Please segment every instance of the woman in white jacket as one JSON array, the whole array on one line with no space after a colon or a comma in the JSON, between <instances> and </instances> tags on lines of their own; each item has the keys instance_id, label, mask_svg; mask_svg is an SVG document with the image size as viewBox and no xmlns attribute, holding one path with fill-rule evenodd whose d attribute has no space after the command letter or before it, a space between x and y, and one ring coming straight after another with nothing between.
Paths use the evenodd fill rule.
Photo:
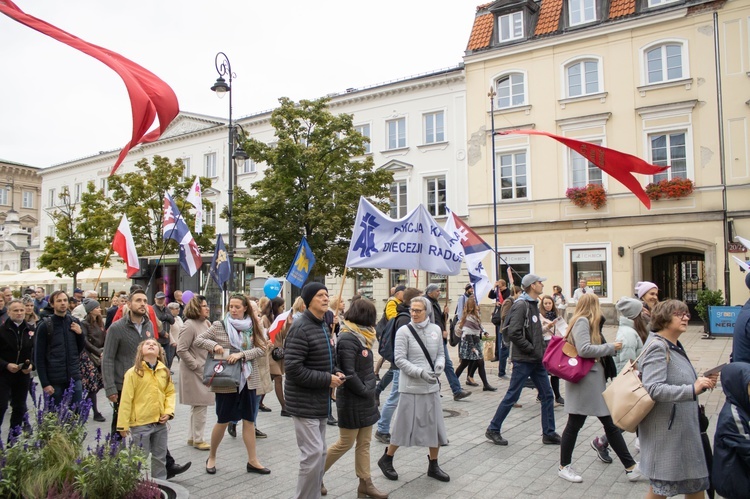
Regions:
<instances>
[{"instance_id":1,"label":"woman in white jacket","mask_svg":"<svg viewBox=\"0 0 750 499\"><path fill-rule=\"evenodd\" d=\"M442 333L438 326L430 322L428 312L432 308L430 303L423 295L410 300L411 322L397 330L394 345L394 361L400 370L399 402L393 417L390 443L378 464L385 476L391 480L398 480L398 475L393 466L393 456L400 446L416 446L429 447L429 457L428 476L447 483L451 478L438 466L438 454L440 446L449 443L443 417L439 391L438 377L444 370L445 362Z\"/></svg>"}]
</instances>

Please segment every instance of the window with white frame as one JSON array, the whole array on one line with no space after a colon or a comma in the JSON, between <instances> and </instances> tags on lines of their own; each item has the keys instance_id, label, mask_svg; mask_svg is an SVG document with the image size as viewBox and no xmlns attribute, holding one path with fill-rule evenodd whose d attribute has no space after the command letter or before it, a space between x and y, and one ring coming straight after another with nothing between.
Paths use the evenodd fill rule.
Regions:
<instances>
[{"instance_id":1,"label":"window with white frame","mask_svg":"<svg viewBox=\"0 0 750 499\"><path fill-rule=\"evenodd\" d=\"M400 285L404 285L404 286L408 284L408 277L407 270L403 269L390 269L389 272L389 279L390 287L394 288Z\"/></svg>"},{"instance_id":2,"label":"window with white frame","mask_svg":"<svg viewBox=\"0 0 750 499\"><path fill-rule=\"evenodd\" d=\"M56 236L56 227L53 225L49 225L47 228L47 236L53 238L57 237Z\"/></svg>"},{"instance_id":3,"label":"window with white frame","mask_svg":"<svg viewBox=\"0 0 750 499\"><path fill-rule=\"evenodd\" d=\"M371 151L371 129L370 124L361 124L354 127L357 132L368 139L364 144L365 154L369 154Z\"/></svg>"},{"instance_id":4,"label":"window with white frame","mask_svg":"<svg viewBox=\"0 0 750 499\"><path fill-rule=\"evenodd\" d=\"M82 188L83 184L81 183L76 183L74 186L74 198L73 203L77 203L81 201L82 192Z\"/></svg>"},{"instance_id":5,"label":"window with white frame","mask_svg":"<svg viewBox=\"0 0 750 499\"><path fill-rule=\"evenodd\" d=\"M402 148L406 147L406 118L397 118L399 119L389 120L386 122L387 128L387 142L389 150L394 149Z\"/></svg>"},{"instance_id":6,"label":"window with white frame","mask_svg":"<svg viewBox=\"0 0 750 499\"><path fill-rule=\"evenodd\" d=\"M522 280L527 274L531 273L531 255L530 251L501 251L499 252L500 270L499 276L507 282L510 288L510 277L508 274L508 267L511 268L510 274L512 275L514 283L520 286Z\"/></svg>"},{"instance_id":7,"label":"window with white frame","mask_svg":"<svg viewBox=\"0 0 750 499\"><path fill-rule=\"evenodd\" d=\"M523 13L519 11L508 14L499 16L498 17L498 37L500 42L505 42L523 38Z\"/></svg>"},{"instance_id":8,"label":"window with white frame","mask_svg":"<svg viewBox=\"0 0 750 499\"><path fill-rule=\"evenodd\" d=\"M10 187L1 187L0 190L0 205L10 205Z\"/></svg>"},{"instance_id":9,"label":"window with white frame","mask_svg":"<svg viewBox=\"0 0 750 499\"><path fill-rule=\"evenodd\" d=\"M34 193L35 192L31 191L24 190L22 194L22 208L31 209L35 208L34 207Z\"/></svg>"},{"instance_id":10,"label":"window with white frame","mask_svg":"<svg viewBox=\"0 0 750 499\"><path fill-rule=\"evenodd\" d=\"M443 142L445 141L444 111L439 111L437 112L427 113L423 115L424 127L424 143L429 144Z\"/></svg>"},{"instance_id":11,"label":"window with white frame","mask_svg":"<svg viewBox=\"0 0 750 499\"><path fill-rule=\"evenodd\" d=\"M105 177L100 179L100 189L106 197L108 193L108 178Z\"/></svg>"},{"instance_id":12,"label":"window with white frame","mask_svg":"<svg viewBox=\"0 0 750 499\"><path fill-rule=\"evenodd\" d=\"M182 180L187 179L191 177L191 158L187 157L185 158L181 158L183 165L183 171Z\"/></svg>"},{"instance_id":13,"label":"window with white frame","mask_svg":"<svg viewBox=\"0 0 750 499\"><path fill-rule=\"evenodd\" d=\"M390 218L403 218L407 213L407 185L406 180L402 180L393 182L390 187Z\"/></svg>"},{"instance_id":14,"label":"window with white frame","mask_svg":"<svg viewBox=\"0 0 750 499\"><path fill-rule=\"evenodd\" d=\"M596 0L569 0L568 6L569 8L569 25L574 26L592 22L596 20Z\"/></svg>"},{"instance_id":15,"label":"window with white frame","mask_svg":"<svg viewBox=\"0 0 750 499\"><path fill-rule=\"evenodd\" d=\"M675 178L687 178L688 174L687 161L686 131L680 131L653 133L648 136L650 151L651 163L658 166L670 166L670 168L664 172L653 176L653 182L658 182L662 180L671 180Z\"/></svg>"},{"instance_id":16,"label":"window with white frame","mask_svg":"<svg viewBox=\"0 0 750 499\"><path fill-rule=\"evenodd\" d=\"M685 75L683 68L683 54L684 44L677 42L671 42L649 48L645 51L646 79L646 84L653 84L682 79Z\"/></svg>"},{"instance_id":17,"label":"window with white frame","mask_svg":"<svg viewBox=\"0 0 750 499\"><path fill-rule=\"evenodd\" d=\"M572 63L566 66L567 96L572 97L599 93L601 90L600 82L599 65L599 60L581 60Z\"/></svg>"},{"instance_id":18,"label":"window with white frame","mask_svg":"<svg viewBox=\"0 0 750 499\"><path fill-rule=\"evenodd\" d=\"M444 216L446 213L446 205L447 201L446 196L446 181L444 176L426 178L427 208L429 213L433 216Z\"/></svg>"},{"instance_id":19,"label":"window with white frame","mask_svg":"<svg viewBox=\"0 0 750 499\"><path fill-rule=\"evenodd\" d=\"M526 104L525 85L525 78L523 73L511 73L502 76L496 80L497 106L500 109Z\"/></svg>"},{"instance_id":20,"label":"window with white frame","mask_svg":"<svg viewBox=\"0 0 750 499\"><path fill-rule=\"evenodd\" d=\"M606 247L595 246L593 247L569 249L570 275L570 283L573 283L573 289L569 290L572 295L580 280L586 281L586 285L591 288L598 297L606 299L609 295L609 290L608 277L610 272L608 259L609 249Z\"/></svg>"},{"instance_id":21,"label":"window with white frame","mask_svg":"<svg viewBox=\"0 0 750 499\"><path fill-rule=\"evenodd\" d=\"M603 175L602 170L576 151L567 148L570 176L570 187L577 188L584 187L589 184L603 185ZM601 140L595 141L586 141L597 145L601 145Z\"/></svg>"},{"instance_id":22,"label":"window with white frame","mask_svg":"<svg viewBox=\"0 0 750 499\"><path fill-rule=\"evenodd\" d=\"M211 206L205 213L203 223L208 226L216 226L216 204L211 202Z\"/></svg>"},{"instance_id":23,"label":"window with white frame","mask_svg":"<svg viewBox=\"0 0 750 499\"><path fill-rule=\"evenodd\" d=\"M517 151L513 152L503 152L497 154L496 164L500 166L500 183L501 199L505 200L520 199L524 199L528 197L528 189L527 155L526 151Z\"/></svg>"},{"instance_id":24,"label":"window with white frame","mask_svg":"<svg viewBox=\"0 0 750 499\"><path fill-rule=\"evenodd\" d=\"M679 1L680 0L648 0L648 7L656 7L661 6Z\"/></svg>"},{"instance_id":25,"label":"window with white frame","mask_svg":"<svg viewBox=\"0 0 750 499\"><path fill-rule=\"evenodd\" d=\"M210 153L204 155L204 173L206 177L211 178L215 178L218 176L217 171L216 156L216 152Z\"/></svg>"},{"instance_id":26,"label":"window with white frame","mask_svg":"<svg viewBox=\"0 0 750 499\"><path fill-rule=\"evenodd\" d=\"M54 207L56 204L57 199L56 194L56 189L52 188L48 190L48 201L47 206L50 207Z\"/></svg>"},{"instance_id":27,"label":"window with white frame","mask_svg":"<svg viewBox=\"0 0 750 499\"><path fill-rule=\"evenodd\" d=\"M243 174L256 173L257 171L257 167L255 161L249 158L244 160L242 164L240 165L240 169L239 173Z\"/></svg>"}]
</instances>

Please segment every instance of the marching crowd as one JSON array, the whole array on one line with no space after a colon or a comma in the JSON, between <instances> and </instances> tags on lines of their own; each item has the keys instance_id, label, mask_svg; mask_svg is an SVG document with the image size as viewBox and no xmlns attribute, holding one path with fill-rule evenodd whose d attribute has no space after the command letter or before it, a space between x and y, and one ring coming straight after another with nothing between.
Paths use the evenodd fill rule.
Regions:
<instances>
[{"instance_id":1,"label":"marching crowd","mask_svg":"<svg viewBox=\"0 0 750 499\"><path fill-rule=\"evenodd\" d=\"M397 451L401 447L427 447L427 477L447 483L451 478L439 465L439 449L449 443L440 396L440 379L444 374L456 401L472 394L462 388L460 377L466 370L466 385L479 386L472 377L478 372L484 391L495 392L487 376L486 363L499 361L498 376L510 382L484 435L496 446L510 444L502 435L503 424L526 386L536 388L541 411L542 445L560 445L559 478L578 484L584 479L573 467L575 443L588 415L598 418L604 433L590 443L601 462L612 463L610 448L617 456L629 481L649 480L648 497L702 497L711 486L725 497L748 497L750 486L750 299L741 311L735 331L733 359L726 367L698 375L679 340L691 319L686 304L676 300L659 301L656 284L639 281L633 297L622 297L616 304L620 324L611 343L601 334L604 322L597 294L582 280L569 301L556 285L551 296L544 293L545 278L528 273L517 287L498 280L489 296L496 304L492 317L496 338L494 351L483 348L485 332L473 286L467 285L457 304L453 318L439 302L441 291L436 284L421 290L399 286L393 289L381 315L370 300L355 294L347 309L341 298L329 300L328 288L314 281L305 285L288 313L281 298L253 300L242 294L230 295L226 316L211 323L206 298L195 294L185 303L177 290L168 304L165 293L157 292L152 305L139 285L115 296L105 311L93 291L68 293L59 290L46 297L42 288L26 290L22 299L14 299L10 288L0 288L0 425L10 405L10 427L23 426L33 370L50 402L59 404L64 390L71 389L74 403L89 397L95 421L106 421L96 404L96 393L103 388L112 405L111 438L133 438L151 456L151 476L168 479L187 470L192 463L178 465L170 455L167 422L174 417L176 402L189 407L187 445L206 452L205 473L216 474L232 465L220 459L218 450L225 435L241 437L247 452L246 472L261 475L272 474L256 451L256 439L267 437L255 424L265 396L273 391L281 406L281 416L292 418L299 454L299 470L294 498L316 498L327 494L323 476L353 446L358 497L387 498L372 481L370 450L373 438L386 445L376 464L387 480L399 480ZM634 456L625 441L617 415L603 395L610 381L634 368L641 373L639 381L653 405L639 416ZM713 467L706 463L704 433L707 425L698 397L716 386L720 370L726 401L716 426ZM555 420L555 406L563 406L568 419L560 436ZM217 421L206 438L207 407L214 406ZM326 426L338 426L338 441L326 447ZM448 343L458 345L459 365L453 370ZM548 360L559 349L569 365L556 366ZM177 384L171 370L175 357L181 362ZM561 317L564 306L574 310L568 323ZM380 377L382 361L389 363L387 373ZM390 385L390 392L381 405L380 395Z\"/></svg>"}]
</instances>

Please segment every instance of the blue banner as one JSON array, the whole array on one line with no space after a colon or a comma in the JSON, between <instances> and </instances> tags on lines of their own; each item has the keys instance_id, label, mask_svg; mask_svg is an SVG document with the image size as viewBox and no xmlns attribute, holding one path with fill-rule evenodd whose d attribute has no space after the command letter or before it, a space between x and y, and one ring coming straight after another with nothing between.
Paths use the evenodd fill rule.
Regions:
<instances>
[{"instance_id":1,"label":"blue banner","mask_svg":"<svg viewBox=\"0 0 750 499\"><path fill-rule=\"evenodd\" d=\"M314 265L316 260L311 249L304 236L302 237L298 250L290 268L286 278L290 283L300 288L303 287Z\"/></svg>"},{"instance_id":2,"label":"blue banner","mask_svg":"<svg viewBox=\"0 0 750 499\"><path fill-rule=\"evenodd\" d=\"M711 334L726 335L733 335L735 324L742 307L737 306L733 307L729 306L709 306L709 330Z\"/></svg>"},{"instance_id":3,"label":"blue banner","mask_svg":"<svg viewBox=\"0 0 750 499\"><path fill-rule=\"evenodd\" d=\"M209 270L212 279L216 282L220 289L224 290L224 284L231 278L231 266L223 240L222 236L220 233L217 239L215 251Z\"/></svg>"}]
</instances>

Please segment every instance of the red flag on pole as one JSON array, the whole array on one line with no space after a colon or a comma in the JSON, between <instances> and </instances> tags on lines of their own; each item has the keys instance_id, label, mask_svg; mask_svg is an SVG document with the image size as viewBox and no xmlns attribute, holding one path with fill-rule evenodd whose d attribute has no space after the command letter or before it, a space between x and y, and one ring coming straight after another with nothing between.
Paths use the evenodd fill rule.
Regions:
<instances>
[{"instance_id":1,"label":"red flag on pole","mask_svg":"<svg viewBox=\"0 0 750 499\"><path fill-rule=\"evenodd\" d=\"M120 76L125 84L131 103L133 128L130 140L121 151L109 175L113 175L131 148L141 143L153 142L158 139L179 112L177 97L171 87L152 73L121 55L83 40L42 20L25 13L10 0L0 0L0 11L14 20L93 57L108 66ZM159 119L159 127L147 133L157 115Z\"/></svg>"},{"instance_id":2,"label":"red flag on pole","mask_svg":"<svg viewBox=\"0 0 750 499\"><path fill-rule=\"evenodd\" d=\"M556 135L546 132L534 130L513 130L495 133L502 135L507 134L519 134L547 136L563 144L577 152L628 188L650 210L650 201L643 188L632 173L637 173L651 175L658 174L669 168L668 166L658 166L650 164L635 156L597 145Z\"/></svg>"},{"instance_id":3,"label":"red flag on pole","mask_svg":"<svg viewBox=\"0 0 750 499\"><path fill-rule=\"evenodd\" d=\"M116 232L112 244L113 249L122 259L126 265L127 269L127 277L130 277L140 270L138 257L130 227L127 215L124 215Z\"/></svg>"}]
</instances>

